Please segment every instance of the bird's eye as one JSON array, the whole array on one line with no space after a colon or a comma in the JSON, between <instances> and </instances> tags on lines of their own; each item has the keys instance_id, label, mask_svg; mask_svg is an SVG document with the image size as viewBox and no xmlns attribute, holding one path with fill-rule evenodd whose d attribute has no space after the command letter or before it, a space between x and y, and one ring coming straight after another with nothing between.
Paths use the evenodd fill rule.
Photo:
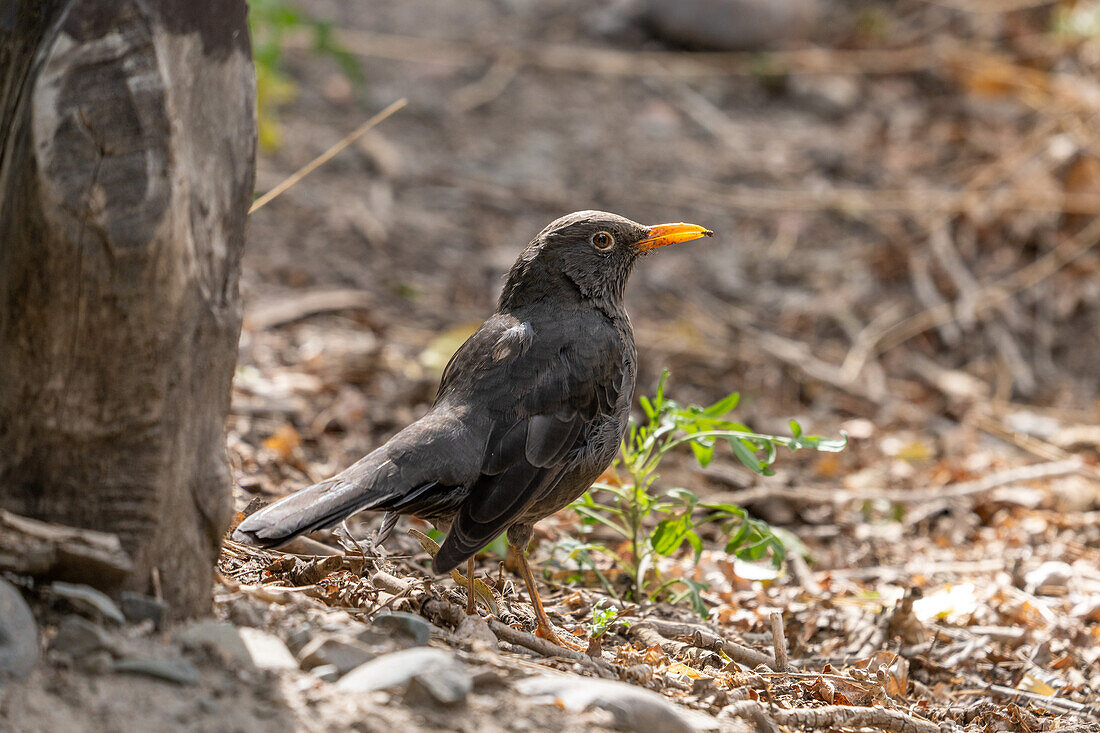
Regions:
<instances>
[{"instance_id":1,"label":"bird's eye","mask_svg":"<svg viewBox=\"0 0 1100 733\"><path fill-rule=\"evenodd\" d=\"M607 232L600 231L592 235L591 240L592 244L600 251L608 251L614 244L614 239L612 235Z\"/></svg>"}]
</instances>

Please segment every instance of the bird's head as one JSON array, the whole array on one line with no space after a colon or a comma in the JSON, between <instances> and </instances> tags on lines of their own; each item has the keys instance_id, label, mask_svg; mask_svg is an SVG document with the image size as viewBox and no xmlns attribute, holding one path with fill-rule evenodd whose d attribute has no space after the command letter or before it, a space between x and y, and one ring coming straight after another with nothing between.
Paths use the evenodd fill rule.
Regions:
<instances>
[{"instance_id":1,"label":"bird's head","mask_svg":"<svg viewBox=\"0 0 1100 733\"><path fill-rule=\"evenodd\" d=\"M637 259L653 249L713 235L711 231L693 224L675 223L647 226L611 213L590 210L576 212L559 218L543 229L521 254L509 272L500 302L501 309L516 307L540 300L562 296L586 299L611 307L620 306L626 281Z\"/></svg>"}]
</instances>

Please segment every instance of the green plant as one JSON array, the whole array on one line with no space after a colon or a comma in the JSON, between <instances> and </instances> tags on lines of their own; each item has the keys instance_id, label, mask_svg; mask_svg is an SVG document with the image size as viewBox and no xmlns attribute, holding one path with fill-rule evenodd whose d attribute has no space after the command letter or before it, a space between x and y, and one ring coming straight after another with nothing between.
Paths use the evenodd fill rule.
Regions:
<instances>
[{"instance_id":1,"label":"green plant","mask_svg":"<svg viewBox=\"0 0 1100 733\"><path fill-rule=\"evenodd\" d=\"M587 625L590 640L599 640L619 619L619 609L605 599L600 599L592 609L592 619ZM628 626L629 622L621 620L620 624Z\"/></svg>"},{"instance_id":2,"label":"green plant","mask_svg":"<svg viewBox=\"0 0 1100 733\"><path fill-rule=\"evenodd\" d=\"M712 461L718 443L726 443L741 463L760 475L773 475L771 466L778 456L778 447L836 452L844 449L847 438L830 439L804 434L798 422L790 421L791 437L761 434L726 417L738 404L739 394L732 393L707 408L694 405L682 406L664 395L669 372L662 373L653 399L642 396L639 401L647 419L643 424L632 421L615 464L629 476L629 483L598 483L571 505L587 525L603 524L629 544L629 556L621 557L602 543L578 542L570 549L570 557L595 569L592 553L607 554L621 563L631 582L632 599L655 598L665 593L672 602L689 600L694 610L705 618L707 611L700 594L707 586L688 578L649 581L646 574L651 566L655 569L654 556L673 556L686 542L693 550L696 564L704 548L698 530L702 525L715 525L726 539L726 551L746 560L759 560L769 555L778 567L787 553L783 540L765 522L749 517L743 508L731 504L707 502L684 488L676 488L659 495L653 493L660 463L669 452L683 445L689 446L699 464L704 467ZM606 589L611 585L600 575Z\"/></svg>"},{"instance_id":3,"label":"green plant","mask_svg":"<svg viewBox=\"0 0 1100 733\"><path fill-rule=\"evenodd\" d=\"M310 49L313 53L331 58L339 65L345 77L354 84L361 84L364 78L357 59L334 40L332 24L308 16L285 0L249 0L249 22L257 81L257 113L258 139L262 148L269 150L277 149L281 145L282 131L277 109L297 98L297 86L284 69L284 51L294 34L307 33L310 39Z\"/></svg>"}]
</instances>

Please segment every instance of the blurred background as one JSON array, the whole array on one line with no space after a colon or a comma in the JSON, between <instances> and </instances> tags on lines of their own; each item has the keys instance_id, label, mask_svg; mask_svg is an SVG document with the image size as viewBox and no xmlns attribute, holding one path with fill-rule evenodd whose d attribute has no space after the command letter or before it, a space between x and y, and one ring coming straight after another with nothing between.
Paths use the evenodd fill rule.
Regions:
<instances>
[{"instance_id":1,"label":"blurred background","mask_svg":"<svg viewBox=\"0 0 1100 733\"><path fill-rule=\"evenodd\" d=\"M426 409L448 356L494 308L503 275L523 246L549 221L574 209L603 208L645 223L691 221L714 229L716 238L663 251L639 264L627 293L640 351L639 393L650 393L662 368L671 369L670 392L683 402L711 402L735 389L743 395L738 417L759 430L784 432L791 417L817 433L848 432L852 444L844 454L782 456L767 489L729 462L670 471L671 480L734 496L773 524L799 526L821 567L902 558L906 550L859 537L836 546L839 505L794 503L783 491L933 490L1021 463L1080 455L1093 465L1027 501L1062 512L1097 509L1096 458L1100 437L1100 209L1100 2L1019 0L631 0L603 3L557 0L341 2L334 0L255 0L251 5L259 79L261 148L256 191L267 191L396 98L410 104L251 218L242 284L247 309L229 438L243 505L254 494L283 494L345 467ZM979 520L969 512L927 527L932 540L963 542ZM857 519L897 520L898 511L890 502L863 506Z\"/></svg>"}]
</instances>

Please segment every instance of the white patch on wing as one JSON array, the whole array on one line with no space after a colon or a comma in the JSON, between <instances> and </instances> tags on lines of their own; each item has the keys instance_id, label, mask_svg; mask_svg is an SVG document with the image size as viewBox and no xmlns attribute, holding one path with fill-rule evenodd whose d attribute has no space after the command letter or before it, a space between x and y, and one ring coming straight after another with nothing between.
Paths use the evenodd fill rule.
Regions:
<instances>
[{"instance_id":1,"label":"white patch on wing","mask_svg":"<svg viewBox=\"0 0 1100 733\"><path fill-rule=\"evenodd\" d=\"M512 359L523 353L532 344L534 335L531 325L527 322L522 322L507 329L500 337L492 349L492 361L499 362Z\"/></svg>"}]
</instances>

